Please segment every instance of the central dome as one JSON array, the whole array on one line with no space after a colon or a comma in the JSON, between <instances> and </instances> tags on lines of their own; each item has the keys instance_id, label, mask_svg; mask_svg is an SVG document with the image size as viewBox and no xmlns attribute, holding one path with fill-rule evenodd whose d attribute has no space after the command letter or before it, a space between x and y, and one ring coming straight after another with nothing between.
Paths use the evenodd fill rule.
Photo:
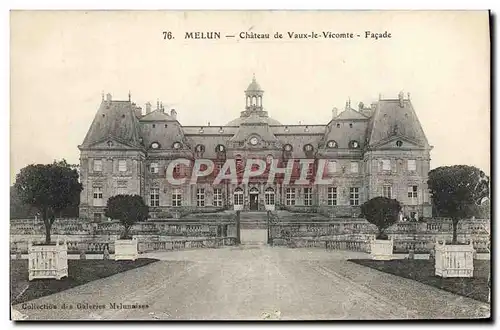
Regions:
<instances>
[{"instance_id":1,"label":"central dome","mask_svg":"<svg viewBox=\"0 0 500 330\"><path fill-rule=\"evenodd\" d=\"M260 116L259 118L261 122L264 122L268 124L269 125L282 125L280 122L272 118L265 116ZM249 118L250 117L239 117L227 123L226 126L239 126Z\"/></svg>"}]
</instances>

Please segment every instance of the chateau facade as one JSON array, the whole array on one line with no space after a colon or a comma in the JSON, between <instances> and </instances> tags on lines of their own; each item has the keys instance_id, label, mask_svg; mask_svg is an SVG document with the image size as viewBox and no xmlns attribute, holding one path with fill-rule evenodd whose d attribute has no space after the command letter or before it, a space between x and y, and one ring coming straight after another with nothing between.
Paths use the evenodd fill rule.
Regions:
<instances>
[{"instance_id":1,"label":"chateau facade","mask_svg":"<svg viewBox=\"0 0 500 330\"><path fill-rule=\"evenodd\" d=\"M342 111L332 109L332 119L324 125L285 125L270 117L263 107L264 92L254 78L245 92L245 103L239 117L222 126L182 126L174 109L166 110L158 101L154 110L149 102L144 110L129 99L125 101L113 100L109 93L103 98L96 115L80 147L80 175L83 186L80 203L80 217L95 221L103 219L107 198L119 194L140 194L150 207L150 218L157 219L170 217L185 213L220 210L272 210L282 208L327 213L340 217L359 216L361 203L379 195L397 199L403 206L402 215L412 218L431 217L431 206L427 183L430 161L430 147L409 97L401 93L395 99L380 99L367 107L361 103L355 111L348 101ZM227 159L235 159L238 171L245 169L245 160L262 159L269 165L276 159L281 165L290 160L309 160L312 164L306 171L307 178L314 177L321 166L326 164L324 177L329 178L330 184L296 182L300 175L301 168L291 168L292 181L288 182L278 179L269 183L266 177L253 177L248 183L225 180L214 186L213 180ZM216 165L212 175L198 178L196 184L190 184L192 167L175 167L173 173L188 178L183 185L172 185L167 179L168 164L179 158L192 160L209 158Z\"/></svg>"}]
</instances>

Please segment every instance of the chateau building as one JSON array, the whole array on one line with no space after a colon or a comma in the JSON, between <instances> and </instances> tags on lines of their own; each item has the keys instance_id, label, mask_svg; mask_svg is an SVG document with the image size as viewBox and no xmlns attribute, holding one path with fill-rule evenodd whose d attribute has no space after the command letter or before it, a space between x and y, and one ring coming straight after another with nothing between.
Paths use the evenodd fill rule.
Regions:
<instances>
[{"instance_id":1,"label":"chateau building","mask_svg":"<svg viewBox=\"0 0 500 330\"><path fill-rule=\"evenodd\" d=\"M149 102L145 106L145 112L129 99L125 101L113 100L110 94L104 96L88 132L80 146L80 171L83 188L80 205L80 216L96 222L103 218L107 199L116 194L140 194L150 207L150 218L167 218L181 213L211 211L220 209L241 210L291 209L327 213L340 217L358 216L363 202L378 195L400 200L403 215L414 218L431 216L431 205L427 185L431 149L408 96L401 93L394 99L380 99L368 107L360 103L357 110L352 109L349 100L341 113L334 107L330 122L322 125L285 125L270 117L264 107L264 92L254 77L245 92L244 108L239 117L222 126L184 126L178 121L175 109L166 110L158 101L154 110ZM312 163L304 172L308 178L313 178L324 165L324 177L330 180L330 184L316 184L314 180L297 182L302 169L295 167L289 169L292 180L288 182L279 177L270 183L265 175L253 177L248 182L224 180L214 185L215 177L228 159L236 160L237 171L241 174L248 159L262 159L269 166L275 159L284 167L289 160L301 161L308 160ZM192 160L209 159L215 163L215 171L210 175L201 177L192 185L189 179L181 185L173 185L167 179L168 164L180 158ZM191 177L192 166L174 166L173 175Z\"/></svg>"}]
</instances>

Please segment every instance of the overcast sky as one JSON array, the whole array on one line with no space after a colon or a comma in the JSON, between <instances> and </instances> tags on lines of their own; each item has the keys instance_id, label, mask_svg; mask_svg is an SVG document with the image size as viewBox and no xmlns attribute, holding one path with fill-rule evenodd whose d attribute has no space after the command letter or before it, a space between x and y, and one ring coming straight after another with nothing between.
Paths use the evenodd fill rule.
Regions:
<instances>
[{"instance_id":1,"label":"overcast sky","mask_svg":"<svg viewBox=\"0 0 500 330\"><path fill-rule=\"evenodd\" d=\"M244 93L254 72L259 83L265 91L263 104L270 116L285 124L325 124L330 120L332 107L343 108L349 96L354 109L360 101L368 104L378 99L379 93L386 98L397 98L398 91L410 92L413 104L430 144L434 146L431 155L431 169L442 165L465 164L477 166L489 173L490 154L489 51L488 17L486 12L191 12L152 12L14 12L11 16L11 180L22 167L32 163L44 163L63 158L74 164L79 162L78 145L82 142L101 101L101 91L112 94L114 99L126 100L130 89L134 102L143 107L148 100L155 105L158 97L167 108L175 108L182 125L221 125L238 116L245 106ZM295 40L286 38L286 32L309 33L313 31L351 32L362 36L354 39L331 39ZM284 40L239 40L239 32L274 33L284 33ZM184 40L185 32L220 31L222 40ZM375 32L390 31L392 38L377 40L363 38L367 30ZM175 40L163 40L162 31L172 31ZM227 40L225 34L237 35Z\"/></svg>"}]
</instances>

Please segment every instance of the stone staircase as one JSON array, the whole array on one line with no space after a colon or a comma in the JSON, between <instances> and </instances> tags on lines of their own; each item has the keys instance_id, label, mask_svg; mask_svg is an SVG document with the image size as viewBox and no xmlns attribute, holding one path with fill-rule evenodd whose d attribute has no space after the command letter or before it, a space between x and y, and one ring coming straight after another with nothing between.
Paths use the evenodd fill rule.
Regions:
<instances>
[{"instance_id":1,"label":"stone staircase","mask_svg":"<svg viewBox=\"0 0 500 330\"><path fill-rule=\"evenodd\" d=\"M240 228L243 229L267 229L267 213L265 212L258 211L254 211L252 212L241 212L240 215Z\"/></svg>"}]
</instances>

